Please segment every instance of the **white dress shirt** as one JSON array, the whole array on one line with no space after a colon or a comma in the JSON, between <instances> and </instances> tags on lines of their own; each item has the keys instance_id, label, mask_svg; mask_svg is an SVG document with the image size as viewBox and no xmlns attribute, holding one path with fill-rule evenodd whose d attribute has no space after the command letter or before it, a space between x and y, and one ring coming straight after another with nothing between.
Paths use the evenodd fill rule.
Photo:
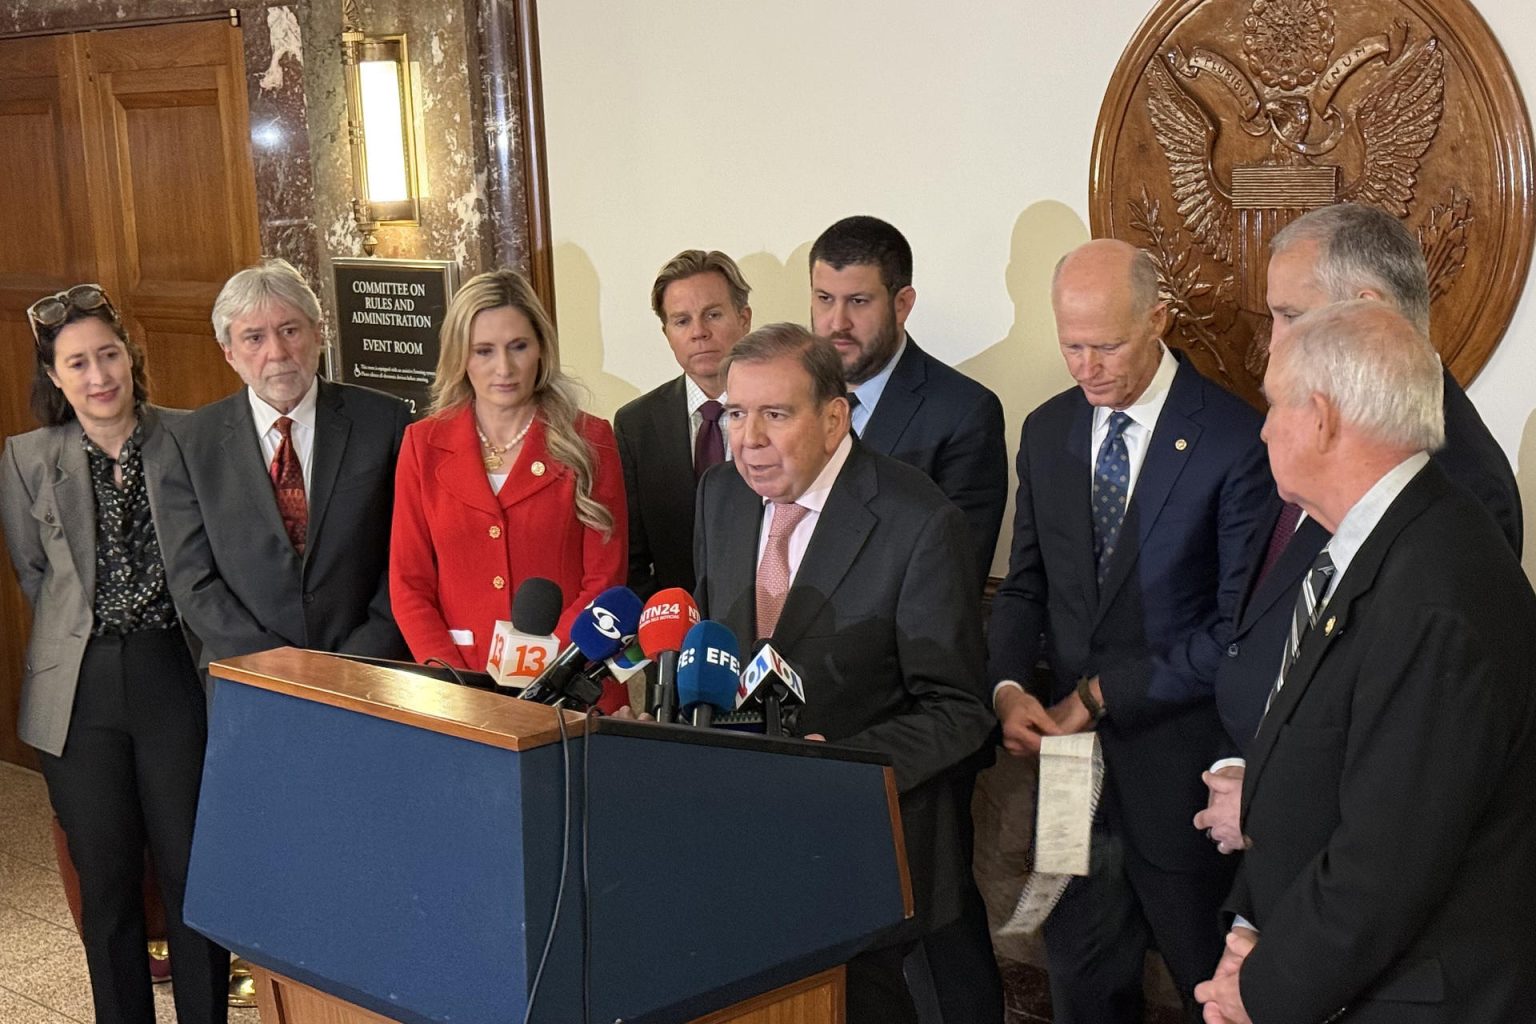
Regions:
<instances>
[{"instance_id":1,"label":"white dress shirt","mask_svg":"<svg viewBox=\"0 0 1536 1024\"><path fill-rule=\"evenodd\" d=\"M689 416L689 445L690 459L696 449L698 434L704 423L700 408L709 398L694 380L684 374L686 404ZM726 421L723 412L716 424L721 434L725 461L730 462L732 458ZM722 394L717 400L723 404L726 396Z\"/></svg>"},{"instance_id":2,"label":"white dress shirt","mask_svg":"<svg viewBox=\"0 0 1536 1024\"><path fill-rule=\"evenodd\" d=\"M288 413L281 413L269 405L248 387L247 393L265 464L269 470L276 457L282 436L275 425L280 416L287 415L291 420L290 439L301 463L306 499L310 496L315 430L316 403L319 377L315 377L296 407Z\"/></svg>"}]
</instances>

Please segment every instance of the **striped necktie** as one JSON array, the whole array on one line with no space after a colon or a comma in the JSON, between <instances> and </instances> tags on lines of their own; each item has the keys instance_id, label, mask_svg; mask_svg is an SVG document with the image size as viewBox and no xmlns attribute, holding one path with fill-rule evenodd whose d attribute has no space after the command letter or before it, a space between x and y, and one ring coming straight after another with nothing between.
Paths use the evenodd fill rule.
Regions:
<instances>
[{"instance_id":1,"label":"striped necktie","mask_svg":"<svg viewBox=\"0 0 1536 1024\"><path fill-rule=\"evenodd\" d=\"M1323 599L1336 568L1328 550L1324 548L1319 554L1302 583L1293 613L1291 626L1279 673L1266 701L1266 713L1281 688L1290 669L1296 660L1302 640L1315 625L1325 604Z\"/></svg>"}]
</instances>

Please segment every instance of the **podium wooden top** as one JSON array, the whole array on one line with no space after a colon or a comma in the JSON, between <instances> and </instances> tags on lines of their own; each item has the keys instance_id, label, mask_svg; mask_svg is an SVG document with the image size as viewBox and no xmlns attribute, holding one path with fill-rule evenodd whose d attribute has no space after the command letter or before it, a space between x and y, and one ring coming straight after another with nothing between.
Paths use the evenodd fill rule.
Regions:
<instances>
[{"instance_id":1,"label":"podium wooden top","mask_svg":"<svg viewBox=\"0 0 1536 1024\"><path fill-rule=\"evenodd\" d=\"M567 735L574 736L585 734L588 718L573 711L558 712L546 706L378 665L360 663L329 654L288 647L212 662L208 670L212 676L512 751L523 751L560 741L556 714L565 714Z\"/></svg>"}]
</instances>

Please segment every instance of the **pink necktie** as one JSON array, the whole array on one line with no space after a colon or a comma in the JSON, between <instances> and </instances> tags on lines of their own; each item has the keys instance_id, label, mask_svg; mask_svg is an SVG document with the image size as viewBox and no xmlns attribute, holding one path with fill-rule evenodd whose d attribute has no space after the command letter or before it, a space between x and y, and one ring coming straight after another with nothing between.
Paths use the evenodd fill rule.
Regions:
<instances>
[{"instance_id":1,"label":"pink necktie","mask_svg":"<svg viewBox=\"0 0 1536 1024\"><path fill-rule=\"evenodd\" d=\"M794 504L774 503L769 530L769 537L756 576L756 619L758 639L772 636L786 600L791 580L788 553L790 534L809 512L808 508Z\"/></svg>"}]
</instances>

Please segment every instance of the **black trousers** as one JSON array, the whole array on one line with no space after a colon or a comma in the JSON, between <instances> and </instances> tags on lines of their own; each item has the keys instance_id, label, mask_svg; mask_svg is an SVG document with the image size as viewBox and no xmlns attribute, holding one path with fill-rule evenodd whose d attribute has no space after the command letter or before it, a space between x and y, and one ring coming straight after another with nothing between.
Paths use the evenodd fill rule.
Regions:
<instances>
[{"instance_id":1,"label":"black trousers","mask_svg":"<svg viewBox=\"0 0 1536 1024\"><path fill-rule=\"evenodd\" d=\"M146 960L146 935L142 889L143 857L147 842L163 895L173 972L174 998L179 1024L222 1024L227 1018L228 953L182 923L182 909L207 729L204 691L179 629L167 629L91 639L84 655L63 756L39 754L51 802L64 830L81 885L81 924L97 1024L153 1024L155 1015Z\"/></svg>"},{"instance_id":2,"label":"black trousers","mask_svg":"<svg viewBox=\"0 0 1536 1024\"><path fill-rule=\"evenodd\" d=\"M872 950L853 957L846 966L846 1024L918 1024L918 1014L903 971L903 961L916 944L909 943Z\"/></svg>"},{"instance_id":3,"label":"black trousers","mask_svg":"<svg viewBox=\"0 0 1536 1024\"><path fill-rule=\"evenodd\" d=\"M1184 1020L1198 1023L1201 1009L1193 998L1193 986L1211 977L1225 944L1218 911L1232 884L1234 858L1227 858L1208 872L1171 872L1158 868L1137 855L1121 835L1101 820L1094 822L1091 851L1092 874L1073 879L1043 926L1055 1024L1141 1024L1143 1017L1144 960L1149 948L1156 948L1167 965L1184 1004Z\"/></svg>"}]
</instances>

